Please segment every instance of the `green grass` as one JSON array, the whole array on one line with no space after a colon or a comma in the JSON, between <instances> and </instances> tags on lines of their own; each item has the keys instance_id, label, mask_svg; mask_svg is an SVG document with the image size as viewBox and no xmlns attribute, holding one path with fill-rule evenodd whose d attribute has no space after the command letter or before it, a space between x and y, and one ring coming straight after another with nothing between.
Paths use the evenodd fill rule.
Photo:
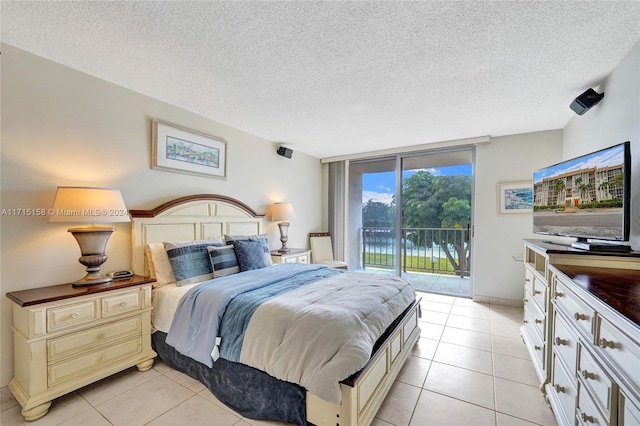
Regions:
<instances>
[{"instance_id":1,"label":"green grass","mask_svg":"<svg viewBox=\"0 0 640 426\"><path fill-rule=\"evenodd\" d=\"M421 256L406 256L407 265L405 270L412 272L428 272L449 273L454 274L455 272L453 266L449 263L447 259L438 259L435 264L431 262L431 259ZM391 254L375 253L365 253L366 265L375 266L392 269L395 262L395 255Z\"/></svg>"}]
</instances>

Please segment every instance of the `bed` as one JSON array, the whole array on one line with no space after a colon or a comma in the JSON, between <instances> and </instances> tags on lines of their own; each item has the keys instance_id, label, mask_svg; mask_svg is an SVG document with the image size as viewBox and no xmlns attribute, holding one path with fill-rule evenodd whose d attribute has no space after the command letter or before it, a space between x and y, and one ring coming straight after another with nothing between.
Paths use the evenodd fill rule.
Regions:
<instances>
[{"instance_id":1,"label":"bed","mask_svg":"<svg viewBox=\"0 0 640 426\"><path fill-rule=\"evenodd\" d=\"M265 263L269 258L265 243L265 215L230 197L208 194L199 194L176 199L149 210L131 210L133 232L132 267L134 274L155 276L159 283L153 293L153 340L156 351L167 364L201 381L223 402L246 417L302 424L327 425L366 425L370 424L419 336L418 320L419 306L412 288L400 278L337 270L320 265L271 265L242 272L221 267L230 246L241 249L263 245ZM187 241L205 242L211 260L220 276L206 275L166 277L153 251L167 246L166 242L177 242L173 253L182 253L180 242ZM251 309L240 303L243 299L253 304ZM173 279L183 285L168 284Z\"/></svg>"}]
</instances>

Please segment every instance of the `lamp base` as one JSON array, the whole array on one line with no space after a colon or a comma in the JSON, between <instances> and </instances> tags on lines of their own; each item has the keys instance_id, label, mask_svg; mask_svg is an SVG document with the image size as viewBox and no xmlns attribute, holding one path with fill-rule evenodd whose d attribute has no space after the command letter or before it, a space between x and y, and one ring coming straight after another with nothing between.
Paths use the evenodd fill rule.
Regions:
<instances>
[{"instance_id":1,"label":"lamp base","mask_svg":"<svg viewBox=\"0 0 640 426\"><path fill-rule=\"evenodd\" d=\"M288 233L289 223L284 221L278 224L280 230L282 247L277 251L280 253L287 253L291 250L286 245L286 244L288 240Z\"/></svg>"},{"instance_id":2,"label":"lamp base","mask_svg":"<svg viewBox=\"0 0 640 426\"><path fill-rule=\"evenodd\" d=\"M98 226L92 225L85 227L68 228L68 230L74 237L77 241L80 247L82 256L78 259L80 263L86 267L87 275L83 278L72 283L74 287L81 286L85 286L109 283L113 281L113 277L103 276L100 272L100 267L107 259L105 249L109 238L116 228L104 226Z\"/></svg>"},{"instance_id":3,"label":"lamp base","mask_svg":"<svg viewBox=\"0 0 640 426\"><path fill-rule=\"evenodd\" d=\"M98 273L95 276L90 273L83 278L72 283L73 287L91 286L92 285L111 283L113 281L113 277L103 276Z\"/></svg>"}]
</instances>

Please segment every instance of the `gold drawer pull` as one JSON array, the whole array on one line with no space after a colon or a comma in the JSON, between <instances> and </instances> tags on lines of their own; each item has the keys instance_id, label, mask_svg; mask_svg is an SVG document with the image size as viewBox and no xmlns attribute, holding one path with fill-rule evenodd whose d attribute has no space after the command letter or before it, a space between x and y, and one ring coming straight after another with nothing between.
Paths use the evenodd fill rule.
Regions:
<instances>
[{"instance_id":1,"label":"gold drawer pull","mask_svg":"<svg viewBox=\"0 0 640 426\"><path fill-rule=\"evenodd\" d=\"M595 373L589 372L586 370L582 370L581 374L584 379L588 379L597 380L597 377Z\"/></svg>"},{"instance_id":2,"label":"gold drawer pull","mask_svg":"<svg viewBox=\"0 0 640 426\"><path fill-rule=\"evenodd\" d=\"M528 278L525 278L525 282L530 282L532 281Z\"/></svg>"},{"instance_id":3,"label":"gold drawer pull","mask_svg":"<svg viewBox=\"0 0 640 426\"><path fill-rule=\"evenodd\" d=\"M523 324L528 324L528 320L524 319L523 322Z\"/></svg>"},{"instance_id":4,"label":"gold drawer pull","mask_svg":"<svg viewBox=\"0 0 640 426\"><path fill-rule=\"evenodd\" d=\"M127 302L125 301L121 302L120 305L121 307L125 307L127 306Z\"/></svg>"},{"instance_id":5,"label":"gold drawer pull","mask_svg":"<svg viewBox=\"0 0 640 426\"><path fill-rule=\"evenodd\" d=\"M525 305L528 301L528 299L524 298L523 301Z\"/></svg>"},{"instance_id":6,"label":"gold drawer pull","mask_svg":"<svg viewBox=\"0 0 640 426\"><path fill-rule=\"evenodd\" d=\"M606 340L607 339L601 338L599 342L599 346L603 348L607 348L608 347L614 349L616 346L615 342Z\"/></svg>"},{"instance_id":7,"label":"gold drawer pull","mask_svg":"<svg viewBox=\"0 0 640 426\"><path fill-rule=\"evenodd\" d=\"M574 316L575 319L579 321L580 320L586 320L587 318L587 316L585 314L575 313Z\"/></svg>"},{"instance_id":8,"label":"gold drawer pull","mask_svg":"<svg viewBox=\"0 0 640 426\"><path fill-rule=\"evenodd\" d=\"M557 384L555 386L554 384L554 389L555 389L557 393L564 393L565 391L565 387L561 386Z\"/></svg>"},{"instance_id":9,"label":"gold drawer pull","mask_svg":"<svg viewBox=\"0 0 640 426\"><path fill-rule=\"evenodd\" d=\"M539 290L534 290L533 294L536 295L541 294L543 293Z\"/></svg>"},{"instance_id":10,"label":"gold drawer pull","mask_svg":"<svg viewBox=\"0 0 640 426\"><path fill-rule=\"evenodd\" d=\"M534 322L538 324L541 324L543 321L539 319L535 319Z\"/></svg>"},{"instance_id":11,"label":"gold drawer pull","mask_svg":"<svg viewBox=\"0 0 640 426\"><path fill-rule=\"evenodd\" d=\"M536 345L534 345L534 349L537 350L541 350L542 348L540 346Z\"/></svg>"},{"instance_id":12,"label":"gold drawer pull","mask_svg":"<svg viewBox=\"0 0 640 426\"><path fill-rule=\"evenodd\" d=\"M565 294L559 291L556 291L555 293L555 297L558 298L565 296L563 295Z\"/></svg>"},{"instance_id":13,"label":"gold drawer pull","mask_svg":"<svg viewBox=\"0 0 640 426\"><path fill-rule=\"evenodd\" d=\"M556 337L555 342L556 345L558 346L563 345L567 345L567 340L563 339L559 338L561 337Z\"/></svg>"},{"instance_id":14,"label":"gold drawer pull","mask_svg":"<svg viewBox=\"0 0 640 426\"><path fill-rule=\"evenodd\" d=\"M593 416L585 415L587 414L583 413L581 415L583 421L586 422L595 423L594 418Z\"/></svg>"},{"instance_id":15,"label":"gold drawer pull","mask_svg":"<svg viewBox=\"0 0 640 426\"><path fill-rule=\"evenodd\" d=\"M74 312L69 316L73 319L75 319L79 318L80 314L78 312Z\"/></svg>"}]
</instances>

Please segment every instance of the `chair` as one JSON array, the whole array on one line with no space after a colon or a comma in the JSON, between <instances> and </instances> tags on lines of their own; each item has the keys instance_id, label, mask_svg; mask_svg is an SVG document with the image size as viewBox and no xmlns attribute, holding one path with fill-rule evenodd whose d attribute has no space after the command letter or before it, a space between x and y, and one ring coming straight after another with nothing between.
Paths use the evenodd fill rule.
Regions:
<instances>
[{"instance_id":1,"label":"chair","mask_svg":"<svg viewBox=\"0 0 640 426\"><path fill-rule=\"evenodd\" d=\"M318 233L310 233L310 244L312 255L312 263L319 264L324 264L333 268L344 269L348 269L347 263L339 260L334 260L331 237L328 232L320 232Z\"/></svg>"}]
</instances>

